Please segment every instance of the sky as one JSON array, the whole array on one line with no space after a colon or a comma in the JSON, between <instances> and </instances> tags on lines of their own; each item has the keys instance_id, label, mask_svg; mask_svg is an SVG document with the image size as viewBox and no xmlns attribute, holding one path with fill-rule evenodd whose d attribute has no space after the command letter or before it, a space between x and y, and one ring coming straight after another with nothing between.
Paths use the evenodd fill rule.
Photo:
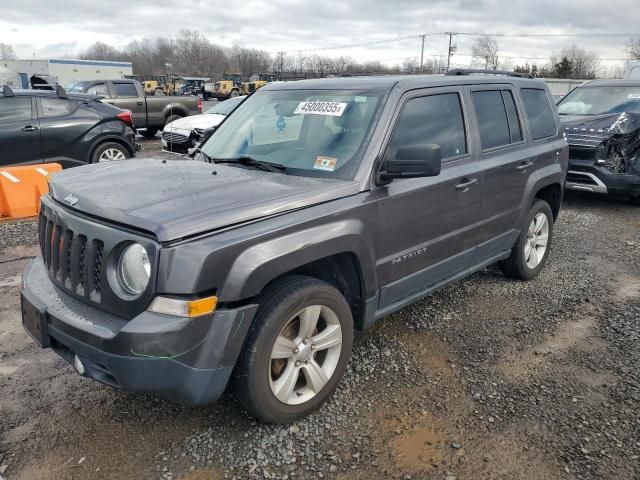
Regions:
<instances>
[{"instance_id":1,"label":"sky","mask_svg":"<svg viewBox=\"0 0 640 480\"><path fill-rule=\"evenodd\" d=\"M618 0L610 7L600 0L567 1L563 0L352 0L348 2L337 0L308 1L296 0L252 0L237 2L210 0L116 0L103 1L69 0L22 0L2 9L0 20L0 41L12 45L19 58L46 58L76 55L98 40L121 48L132 40L147 37L172 37L182 29L198 29L213 42L223 47L236 43L273 52L283 51L292 58L301 54L346 55L359 61L379 60L388 65L399 64L407 57L420 57L421 40L418 35L425 33L425 58L447 54L448 36L440 34L447 31L506 35L495 37L499 44L501 60L516 64L526 61L544 64L551 53L573 43L598 52L605 68L621 64L627 56L623 46L629 37L597 37L594 33L618 34L633 33L640 37L638 0ZM452 59L452 66L469 65L471 48L476 36L458 35L453 38L458 50ZM348 48L331 48L337 46L352 46ZM573 37L561 35L587 35Z\"/></svg>"}]
</instances>

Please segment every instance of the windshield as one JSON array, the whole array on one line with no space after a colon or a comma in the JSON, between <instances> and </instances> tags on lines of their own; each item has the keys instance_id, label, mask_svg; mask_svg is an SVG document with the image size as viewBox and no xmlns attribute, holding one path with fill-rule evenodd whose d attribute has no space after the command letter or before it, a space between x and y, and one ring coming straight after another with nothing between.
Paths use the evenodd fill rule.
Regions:
<instances>
[{"instance_id":1,"label":"windshield","mask_svg":"<svg viewBox=\"0 0 640 480\"><path fill-rule=\"evenodd\" d=\"M78 82L73 82L68 85L65 90L69 92L82 92L86 85L90 83L91 82L85 81L82 81Z\"/></svg>"},{"instance_id":2,"label":"windshield","mask_svg":"<svg viewBox=\"0 0 640 480\"><path fill-rule=\"evenodd\" d=\"M626 112L629 113L640 113L640 85L636 87L628 86L610 86L588 87L580 87L575 89L564 98L558 105L558 112L562 115L595 115Z\"/></svg>"},{"instance_id":3,"label":"windshield","mask_svg":"<svg viewBox=\"0 0 640 480\"><path fill-rule=\"evenodd\" d=\"M368 138L375 114L380 106L383 91L308 90L260 90L243 103L238 108L200 148L209 157L216 159L226 159L247 156L257 160L280 164L286 167L285 173L308 176L321 176L346 179L352 179L360 163L363 147Z\"/></svg>"},{"instance_id":4,"label":"windshield","mask_svg":"<svg viewBox=\"0 0 640 480\"><path fill-rule=\"evenodd\" d=\"M239 103L243 101L247 97L243 96L237 96L239 97L232 98L219 103L205 112L207 114L211 114L228 115L233 109L237 107Z\"/></svg>"}]
</instances>

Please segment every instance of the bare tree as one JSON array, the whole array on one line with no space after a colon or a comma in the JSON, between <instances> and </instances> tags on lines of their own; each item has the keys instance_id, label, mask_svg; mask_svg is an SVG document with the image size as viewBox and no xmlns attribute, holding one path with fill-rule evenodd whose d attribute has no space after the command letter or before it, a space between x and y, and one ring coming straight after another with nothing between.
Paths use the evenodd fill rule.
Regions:
<instances>
[{"instance_id":1,"label":"bare tree","mask_svg":"<svg viewBox=\"0 0 640 480\"><path fill-rule=\"evenodd\" d=\"M268 71L272 66L273 60L268 52L260 50L245 47L239 44L234 44L231 49L230 58L231 68L237 71L243 75L249 75L255 73L263 73ZM277 60L279 66L279 57Z\"/></svg>"},{"instance_id":2,"label":"bare tree","mask_svg":"<svg viewBox=\"0 0 640 480\"><path fill-rule=\"evenodd\" d=\"M594 51L590 51L574 45L570 45L562 48L559 54L553 53L550 58L551 65L554 66L563 62L571 65L570 73L569 77L584 79L595 78L601 69L601 63L598 54Z\"/></svg>"},{"instance_id":3,"label":"bare tree","mask_svg":"<svg viewBox=\"0 0 640 480\"><path fill-rule=\"evenodd\" d=\"M81 59L91 60L95 60L116 61L122 59L122 53L112 46L102 42L96 42L91 46L83 53L80 56Z\"/></svg>"},{"instance_id":4,"label":"bare tree","mask_svg":"<svg viewBox=\"0 0 640 480\"><path fill-rule=\"evenodd\" d=\"M474 43L472 47L472 56L475 63L485 67L483 68L497 70L499 63L499 59L498 54L499 50L499 46L496 40L489 36L484 35L478 38Z\"/></svg>"},{"instance_id":5,"label":"bare tree","mask_svg":"<svg viewBox=\"0 0 640 480\"><path fill-rule=\"evenodd\" d=\"M626 50L629 55L632 59L640 59L640 38L630 38L626 45Z\"/></svg>"},{"instance_id":6,"label":"bare tree","mask_svg":"<svg viewBox=\"0 0 640 480\"><path fill-rule=\"evenodd\" d=\"M16 56L12 46L4 43L0 42L0 60L15 60Z\"/></svg>"}]
</instances>

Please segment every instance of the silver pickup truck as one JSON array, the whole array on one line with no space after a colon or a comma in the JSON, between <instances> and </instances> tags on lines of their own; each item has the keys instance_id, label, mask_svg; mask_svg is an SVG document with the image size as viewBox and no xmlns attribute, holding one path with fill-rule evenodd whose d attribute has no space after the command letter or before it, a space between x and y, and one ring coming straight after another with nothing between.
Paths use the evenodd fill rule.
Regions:
<instances>
[{"instance_id":1,"label":"silver pickup truck","mask_svg":"<svg viewBox=\"0 0 640 480\"><path fill-rule=\"evenodd\" d=\"M199 97L191 96L155 96L147 97L140 83L130 79L121 79L117 80L103 80L81 81L66 90L75 93L87 93L103 97L102 101L132 112L135 127L139 129L145 129L142 134L148 137L152 137L167 124L182 117L202 113L202 102Z\"/></svg>"}]
</instances>

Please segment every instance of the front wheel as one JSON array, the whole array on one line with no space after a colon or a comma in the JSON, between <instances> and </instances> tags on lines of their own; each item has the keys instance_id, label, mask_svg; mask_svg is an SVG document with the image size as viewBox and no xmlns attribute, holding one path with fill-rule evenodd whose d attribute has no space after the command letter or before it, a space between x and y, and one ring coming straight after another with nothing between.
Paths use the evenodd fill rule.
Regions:
<instances>
[{"instance_id":1,"label":"front wheel","mask_svg":"<svg viewBox=\"0 0 640 480\"><path fill-rule=\"evenodd\" d=\"M107 142L98 146L93 153L91 159L91 163L105 162L128 159L132 156L127 149L122 145L114 142Z\"/></svg>"},{"instance_id":2,"label":"front wheel","mask_svg":"<svg viewBox=\"0 0 640 480\"><path fill-rule=\"evenodd\" d=\"M553 214L548 203L543 200L537 199L532 206L526 218L520 235L510 255L501 265L503 272L509 277L522 280L530 280L536 277L542 269L547 261L553 233Z\"/></svg>"},{"instance_id":3,"label":"front wheel","mask_svg":"<svg viewBox=\"0 0 640 480\"><path fill-rule=\"evenodd\" d=\"M310 414L329 398L337 386L345 370L351 354L354 331L351 310L345 298L337 289L325 282L310 277L292 276L277 282L266 290L261 297L259 309L236 369L235 384L237 397L251 414L267 422L288 423Z\"/></svg>"},{"instance_id":4,"label":"front wheel","mask_svg":"<svg viewBox=\"0 0 640 480\"><path fill-rule=\"evenodd\" d=\"M230 98L234 98L238 96L239 96L239 94L238 90L232 90L230 93Z\"/></svg>"}]
</instances>

